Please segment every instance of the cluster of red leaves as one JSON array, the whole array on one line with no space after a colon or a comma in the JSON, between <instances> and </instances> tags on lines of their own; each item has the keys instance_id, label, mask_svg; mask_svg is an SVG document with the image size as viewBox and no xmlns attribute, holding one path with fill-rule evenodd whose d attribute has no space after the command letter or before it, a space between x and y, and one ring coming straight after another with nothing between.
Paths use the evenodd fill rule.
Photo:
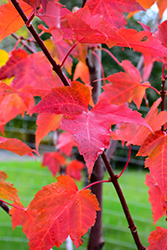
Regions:
<instances>
[{"instance_id":1,"label":"cluster of red leaves","mask_svg":"<svg viewBox=\"0 0 167 250\"><path fill-rule=\"evenodd\" d=\"M60 152L47 153L43 160L43 165L47 165L55 176L62 165L66 165L66 161L61 151L69 156L74 145L78 147L80 153L84 157L88 170L88 174L91 175L94 164L97 158L109 145L111 137L124 141L128 144L141 145L138 155L147 156L146 165L150 170L150 176L147 176L146 183L149 187L149 199L152 205L154 223L166 213L167 185L166 176L167 172L166 157L166 133L161 131L161 126L167 122L167 115L165 111L158 113L157 108L161 100L157 100L144 120L137 111L132 111L125 103L133 101L139 109L149 82L143 82L138 71L127 59L120 64L124 71L111 75L106 78L110 83L104 86L104 91L100 96L96 105L92 104L90 87L74 80L69 87L62 86L62 82L55 76L49 63L41 52L30 55L22 49L18 49L11 52L5 65L0 68L0 80L11 79L10 85L0 81L0 124L2 132L6 123L19 114L23 115L27 110L30 114L37 113L36 148L38 149L40 142L44 136L58 128L69 132L72 139L63 144L65 140L59 141L57 147ZM125 29L126 21L122 12L129 12L143 10L155 2L145 4L145 1L126 0L122 1L106 0L87 0L85 6L75 12L69 11L56 0L19 0L20 5L28 17L32 11L49 27L39 26L43 31L51 33L53 41L49 40L44 42L59 65L75 41L80 41L72 55L79 60L75 73L74 78L80 77L83 82L88 83L88 70L85 61L88 46L84 43L95 44L102 43L110 47L117 46L130 48L142 53L145 59L146 72L142 79L147 79L149 67L155 61L166 63L167 54L166 31L167 20L160 25L155 35L143 24L144 31L138 32L133 29ZM95 222L96 212L99 208L96 198L87 190L79 191L71 177L67 176L60 176L57 183L50 184L37 193L27 208L22 206L11 184L5 184L6 174L1 172L1 183L4 188L0 194L2 198L14 201L14 207L11 212L14 227L21 224L25 233L30 241L30 249L51 249L55 244L58 248L69 234L77 248L82 243L81 238ZM24 23L11 2L0 7L0 40L22 27ZM0 137L0 147L18 154L33 156L33 151L27 146L16 139L8 139ZM151 233L149 239L150 245L149 250L160 248L161 244L166 244L166 230L158 227L156 231ZM67 165L66 173L77 179L80 179L80 170L84 165L75 160ZM167 5L164 1L158 1L161 16ZM41 102L33 108L34 104L34 96L42 96ZM67 59L65 66L66 70L70 73L71 60ZM119 129L114 132L111 131L111 125L117 124ZM90 104L94 107L89 109Z\"/></svg>"}]
</instances>

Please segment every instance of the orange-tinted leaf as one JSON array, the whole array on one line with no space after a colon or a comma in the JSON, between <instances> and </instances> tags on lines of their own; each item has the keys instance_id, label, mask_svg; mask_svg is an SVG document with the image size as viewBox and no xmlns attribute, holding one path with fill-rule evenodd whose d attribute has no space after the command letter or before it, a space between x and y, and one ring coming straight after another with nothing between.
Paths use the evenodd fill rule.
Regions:
<instances>
[{"instance_id":1,"label":"orange-tinted leaf","mask_svg":"<svg viewBox=\"0 0 167 250\"><path fill-rule=\"evenodd\" d=\"M119 129L118 129L111 134L111 135L114 140L118 140L127 141L127 145L131 144L136 145L141 145L147 137L150 132L150 131L147 127L139 125L129 124L120 124ZM158 107L161 101L161 98L159 98L152 106L147 115L145 119L152 129L153 131L160 130L162 125L166 123L167 119L167 112L165 111L158 113Z\"/></svg>"},{"instance_id":2,"label":"orange-tinted leaf","mask_svg":"<svg viewBox=\"0 0 167 250\"><path fill-rule=\"evenodd\" d=\"M133 66L129 60L123 60L122 65L126 73L122 72L116 73L113 75L111 75L106 78L109 82L113 83L113 85L109 84L107 84L103 87L104 91L101 95L99 99L107 98L110 102L112 104L122 105L126 102L130 102L129 103L133 100L139 110L143 98L145 94L146 87L144 87L140 85L141 79L139 71ZM150 86L148 82L144 84Z\"/></svg>"},{"instance_id":3,"label":"orange-tinted leaf","mask_svg":"<svg viewBox=\"0 0 167 250\"><path fill-rule=\"evenodd\" d=\"M69 176L59 176L57 179L57 183L53 183L42 188L35 196L35 197L29 205L25 210L27 214L34 212L38 215L32 224L31 222L24 224L24 217L21 219L19 217L15 220L20 220L23 224L23 229L24 233L27 230L27 236L29 239L30 250L39 249L44 250L50 250L54 245L58 247L64 242L69 234L76 247L82 244L81 238L95 222L96 216L96 210L100 210L96 197L92 194L90 190L83 190L79 191L73 179ZM19 215L24 216L24 213ZM24 228L25 225L26 230Z\"/></svg>"},{"instance_id":4,"label":"orange-tinted leaf","mask_svg":"<svg viewBox=\"0 0 167 250\"><path fill-rule=\"evenodd\" d=\"M34 101L33 97L29 94L21 93L20 94L16 93L11 93L13 94L9 94L1 98L0 99L0 126L2 126L17 116L17 115L22 114L23 117L25 112L26 111L34 105Z\"/></svg>"},{"instance_id":5,"label":"orange-tinted leaf","mask_svg":"<svg viewBox=\"0 0 167 250\"><path fill-rule=\"evenodd\" d=\"M161 190L156 182L154 177L152 176L147 174L145 183L149 188L149 201L151 204L152 207L153 219L155 225L157 221L158 220L164 215L166 216L167 209L167 205L161 192Z\"/></svg>"},{"instance_id":6,"label":"orange-tinted leaf","mask_svg":"<svg viewBox=\"0 0 167 250\"><path fill-rule=\"evenodd\" d=\"M37 125L37 129L35 133L36 137L35 138L37 151L38 149L39 144L43 137L44 138L50 131L54 131L60 126L61 118L62 120L62 115L58 115L47 113L43 113L38 115L36 123Z\"/></svg>"},{"instance_id":7,"label":"orange-tinted leaf","mask_svg":"<svg viewBox=\"0 0 167 250\"><path fill-rule=\"evenodd\" d=\"M17 154L21 156L26 155L30 156L34 158L33 151L32 149L21 141L20 140L13 138L15 139L10 138L8 139L4 137L0 137L0 148L3 149L10 151Z\"/></svg>"},{"instance_id":8,"label":"orange-tinted leaf","mask_svg":"<svg viewBox=\"0 0 167 250\"><path fill-rule=\"evenodd\" d=\"M155 231L152 231L148 239L148 241L150 244L147 249L148 250L161 250L159 249L167 250L167 229L157 226Z\"/></svg>"},{"instance_id":9,"label":"orange-tinted leaf","mask_svg":"<svg viewBox=\"0 0 167 250\"><path fill-rule=\"evenodd\" d=\"M79 181L80 181L82 177L81 174L81 170L84 169L84 164L81 162L77 160L74 160L72 161L67 165L66 170L66 174Z\"/></svg>"},{"instance_id":10,"label":"orange-tinted leaf","mask_svg":"<svg viewBox=\"0 0 167 250\"><path fill-rule=\"evenodd\" d=\"M88 66L80 61L76 66L73 79L76 80L79 78L81 78L81 80L85 83L89 83L90 79L89 78L89 71Z\"/></svg>"},{"instance_id":11,"label":"orange-tinted leaf","mask_svg":"<svg viewBox=\"0 0 167 250\"><path fill-rule=\"evenodd\" d=\"M166 179L167 173L167 137L166 133L160 130L153 133L155 134L150 134L143 143L137 155L142 156L148 156L148 157L145 162L145 167L147 167L150 169L150 173L153 177L154 175L155 180L158 184L161 190L161 192L164 197L165 201L167 200L167 177Z\"/></svg>"},{"instance_id":12,"label":"orange-tinted leaf","mask_svg":"<svg viewBox=\"0 0 167 250\"><path fill-rule=\"evenodd\" d=\"M87 107L89 103L90 98L90 94L89 89L79 82L73 81L71 87L61 87L53 88L51 92L47 95L43 97L41 102L33 108L30 112L34 112L43 113L41 112L47 113L51 113L69 115L74 115L82 112L87 110Z\"/></svg>"},{"instance_id":13,"label":"orange-tinted leaf","mask_svg":"<svg viewBox=\"0 0 167 250\"><path fill-rule=\"evenodd\" d=\"M73 146L76 146L76 143L74 142L72 134L71 134L67 132L64 132L60 134L58 138L58 144L56 146L57 149L64 153L68 156L70 156L71 155Z\"/></svg>"},{"instance_id":14,"label":"orange-tinted leaf","mask_svg":"<svg viewBox=\"0 0 167 250\"><path fill-rule=\"evenodd\" d=\"M25 24L21 17L11 2L8 3L0 6L0 21L1 19L0 26L0 41L12 33L17 31L19 29ZM28 17L32 11L32 8L28 5L22 1L20 0L19 2L23 10Z\"/></svg>"},{"instance_id":15,"label":"orange-tinted leaf","mask_svg":"<svg viewBox=\"0 0 167 250\"><path fill-rule=\"evenodd\" d=\"M40 52L34 54L28 55L29 54L25 51L21 49L17 49L17 50L12 51L10 57L5 66L3 66L0 70L0 79L4 79L14 77L13 82L12 80L11 86L15 88L20 90L24 87L28 85L30 85L38 80L43 76L47 77L52 77L52 73L51 66L46 58L43 54L44 53Z\"/></svg>"},{"instance_id":16,"label":"orange-tinted leaf","mask_svg":"<svg viewBox=\"0 0 167 250\"><path fill-rule=\"evenodd\" d=\"M19 114L23 114L21 115L24 116L25 111L29 110L34 104L34 99L32 95L27 93L27 94L20 92L11 87L6 84L2 82L0 82L0 126L3 126L8 122Z\"/></svg>"},{"instance_id":17,"label":"orange-tinted leaf","mask_svg":"<svg viewBox=\"0 0 167 250\"><path fill-rule=\"evenodd\" d=\"M159 14L161 20L163 13L167 7L167 2L164 0L156 0L158 1L154 0L146 0L148 1L142 0L138 0L138 1L143 7L149 9L156 1L157 3L157 5L159 9Z\"/></svg>"},{"instance_id":18,"label":"orange-tinted leaf","mask_svg":"<svg viewBox=\"0 0 167 250\"><path fill-rule=\"evenodd\" d=\"M59 171L60 170L60 166L64 165L66 161L63 155L58 152L46 152L48 153L44 153L42 164L43 168L45 166L47 166L50 171L51 171L53 176L55 177Z\"/></svg>"},{"instance_id":19,"label":"orange-tinted leaf","mask_svg":"<svg viewBox=\"0 0 167 250\"><path fill-rule=\"evenodd\" d=\"M19 202L20 199L19 198L17 194L18 191L12 186L14 185L8 182L5 182L6 178L8 178L7 174L3 171L0 171L0 197L1 199L5 199L10 200L15 202Z\"/></svg>"}]
</instances>

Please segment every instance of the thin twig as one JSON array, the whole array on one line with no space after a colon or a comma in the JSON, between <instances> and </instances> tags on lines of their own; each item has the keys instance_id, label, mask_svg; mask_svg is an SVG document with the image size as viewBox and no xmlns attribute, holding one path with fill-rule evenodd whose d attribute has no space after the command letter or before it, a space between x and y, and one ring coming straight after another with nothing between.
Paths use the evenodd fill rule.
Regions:
<instances>
[{"instance_id":1,"label":"thin twig","mask_svg":"<svg viewBox=\"0 0 167 250\"><path fill-rule=\"evenodd\" d=\"M107 52L115 61L118 65L122 67L122 65L114 55L108 50L104 48L100 47L101 50Z\"/></svg>"},{"instance_id":2,"label":"thin twig","mask_svg":"<svg viewBox=\"0 0 167 250\"><path fill-rule=\"evenodd\" d=\"M164 111L165 107L165 77L164 72L165 68L165 64L163 64L162 73L161 82L162 80L160 95L161 93L161 100L162 98L161 105L161 111ZM164 131L164 124L161 128L162 131Z\"/></svg>"},{"instance_id":3,"label":"thin twig","mask_svg":"<svg viewBox=\"0 0 167 250\"><path fill-rule=\"evenodd\" d=\"M19 40L20 43L25 45L23 46L26 47L28 51L32 53L36 53L36 51L30 46L24 43L22 36L21 38L14 33L10 34L17 40Z\"/></svg>"},{"instance_id":4,"label":"thin twig","mask_svg":"<svg viewBox=\"0 0 167 250\"><path fill-rule=\"evenodd\" d=\"M104 152L101 155L102 158L106 167L111 178L111 180L114 186L121 203L123 209L131 231L133 237L135 242L138 249L138 250L142 250L146 249L146 247L142 245L142 244L138 235L137 229L134 223L132 218L128 207L126 201L119 184L118 181L118 176L114 174L114 173L110 165Z\"/></svg>"}]
</instances>

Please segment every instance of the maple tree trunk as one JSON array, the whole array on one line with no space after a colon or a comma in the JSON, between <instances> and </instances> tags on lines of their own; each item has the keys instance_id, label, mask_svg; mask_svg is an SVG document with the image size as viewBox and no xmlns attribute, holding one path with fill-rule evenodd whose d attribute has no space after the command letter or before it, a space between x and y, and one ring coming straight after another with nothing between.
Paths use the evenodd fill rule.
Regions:
<instances>
[{"instance_id":1,"label":"maple tree trunk","mask_svg":"<svg viewBox=\"0 0 167 250\"><path fill-rule=\"evenodd\" d=\"M95 225L92 227L90 232L87 250L100 250L104 244L104 242L102 236L102 183L101 183L91 187L92 192L95 194L98 200L101 210L97 212L97 216ZM101 78L101 71L99 62L96 56L91 52L89 57L87 60L87 64L89 68L90 78L90 82L93 88L92 91L92 96L94 103L97 103L99 95L100 95L101 91L101 81L99 80L95 82L93 81ZM91 183L94 182L98 181L103 179L104 175L104 171L103 164L100 156L98 158L95 163L91 177ZM98 49L94 51L100 59L101 57L101 50Z\"/></svg>"}]
</instances>

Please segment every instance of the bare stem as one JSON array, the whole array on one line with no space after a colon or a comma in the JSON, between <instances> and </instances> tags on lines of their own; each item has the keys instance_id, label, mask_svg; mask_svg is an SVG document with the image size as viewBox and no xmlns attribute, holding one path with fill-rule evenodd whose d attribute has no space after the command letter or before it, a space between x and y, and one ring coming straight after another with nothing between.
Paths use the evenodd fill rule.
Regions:
<instances>
[{"instance_id":1,"label":"bare stem","mask_svg":"<svg viewBox=\"0 0 167 250\"><path fill-rule=\"evenodd\" d=\"M70 86L70 84L66 77L65 76L60 68L60 67L53 58L47 48L44 44L42 40L39 36L35 29L34 28L32 24L28 24L27 28L35 39L45 55L53 67L53 69L58 75L61 80L65 86ZM26 25L28 21L28 19L24 12L20 6L17 0L11 0L11 1L18 12L22 18L25 23Z\"/></svg>"},{"instance_id":2,"label":"bare stem","mask_svg":"<svg viewBox=\"0 0 167 250\"><path fill-rule=\"evenodd\" d=\"M132 218L128 207L124 196L122 192L121 188L118 182L118 176L114 174L114 173L110 165L104 152L101 155L102 158L109 174L111 178L111 180L114 186L121 203L123 209L131 231L133 237L135 242L138 249L138 250L142 250L146 249L146 247L142 245L142 244L139 237L136 226L135 225Z\"/></svg>"}]
</instances>

